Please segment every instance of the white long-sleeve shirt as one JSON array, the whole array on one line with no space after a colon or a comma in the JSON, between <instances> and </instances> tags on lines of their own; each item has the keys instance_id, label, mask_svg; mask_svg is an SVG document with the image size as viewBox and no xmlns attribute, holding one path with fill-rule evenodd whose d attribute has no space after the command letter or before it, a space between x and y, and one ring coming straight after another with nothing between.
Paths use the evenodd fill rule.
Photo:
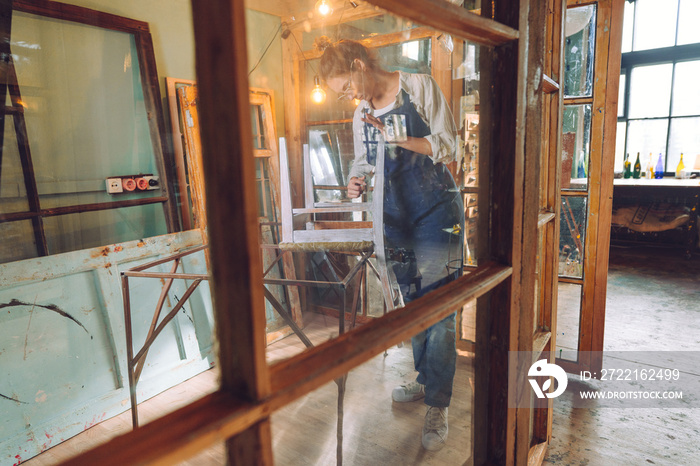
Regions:
<instances>
[{"instance_id":1,"label":"white long-sleeve shirt","mask_svg":"<svg viewBox=\"0 0 700 466\"><path fill-rule=\"evenodd\" d=\"M456 159L458 146L457 141L457 130L447 102L442 92L431 75L406 73L399 71L399 89L394 103L385 109L385 113L402 105L402 90L405 90L421 118L430 129L431 134L425 137L431 145L432 153L430 157L434 163L448 163ZM355 159L349 173L349 178L369 175L375 167L367 162L366 146L363 142L363 108L371 107L369 102L362 100L356 109L353 118L353 131Z\"/></svg>"}]
</instances>

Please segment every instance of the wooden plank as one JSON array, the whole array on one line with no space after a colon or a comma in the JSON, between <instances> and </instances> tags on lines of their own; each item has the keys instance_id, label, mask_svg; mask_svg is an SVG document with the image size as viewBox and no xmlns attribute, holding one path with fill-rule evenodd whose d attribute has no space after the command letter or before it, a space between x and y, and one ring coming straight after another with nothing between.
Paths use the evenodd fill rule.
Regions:
<instances>
[{"instance_id":1,"label":"wooden plank","mask_svg":"<svg viewBox=\"0 0 700 466\"><path fill-rule=\"evenodd\" d=\"M377 6L402 17L415 21L419 24L431 27L437 30L451 34L459 38L483 45L490 46L502 45L518 39L517 24L508 24L504 22L498 22L488 18L482 11L482 16L478 16L461 7L442 0L372 0Z\"/></svg>"},{"instance_id":2,"label":"wooden plank","mask_svg":"<svg viewBox=\"0 0 700 466\"><path fill-rule=\"evenodd\" d=\"M546 167L542 171L546 174L545 179L546 192L543 201L543 207L555 213L555 221L547 224L544 231L544 244L551 245L546 251L543 259L542 280L542 306L539 323L541 329L550 329L550 338L542 351L549 351L550 364L555 362L555 355L552 349L556 349L558 289L559 244L559 220L561 212L560 182L561 172L561 149L563 102L563 92L550 94L545 114L546 129L545 133L546 141L544 154ZM564 27L565 21L566 0L550 0L547 10L546 41L546 55L544 72L557 82L563 78ZM552 436L553 410L553 399L548 399L542 409L535 409L533 424L533 441L549 442Z\"/></svg>"},{"instance_id":3,"label":"wooden plank","mask_svg":"<svg viewBox=\"0 0 700 466\"><path fill-rule=\"evenodd\" d=\"M13 9L28 13L51 17L63 20L76 22L101 28L130 33L134 34L140 31L145 32L149 32L149 26L147 22L139 21L132 19L87 8L72 5L55 1L41 0L13 0Z\"/></svg>"},{"instance_id":4,"label":"wooden plank","mask_svg":"<svg viewBox=\"0 0 700 466\"><path fill-rule=\"evenodd\" d=\"M543 212L538 215L537 228L539 229L541 228L550 222L556 219L556 214L553 212ZM555 247L558 245L553 244L549 246Z\"/></svg>"},{"instance_id":5,"label":"wooden plank","mask_svg":"<svg viewBox=\"0 0 700 466\"><path fill-rule=\"evenodd\" d=\"M166 77L166 91L170 118L173 149L179 192L181 210L182 228L186 230L192 229L192 225L190 215L187 173L183 143L184 134L181 130L180 123L180 113L178 110L178 97L176 88L177 84L183 84L191 86L197 85L195 81Z\"/></svg>"},{"instance_id":6,"label":"wooden plank","mask_svg":"<svg viewBox=\"0 0 700 466\"><path fill-rule=\"evenodd\" d=\"M226 0L193 0L192 6L195 37L196 66L200 109L204 177L206 181L208 230L211 247L212 291L216 317L222 390L246 400L260 400L269 396L270 390L267 364L265 358L265 319L262 277L263 272L259 251L258 212L253 151L251 138L252 130L250 118L239 118L250 113L246 42L245 7L243 3ZM247 434L227 440L227 460L234 465L256 457L255 464L272 464L268 417L264 415L256 418L256 424ZM229 208L229 200L236 200L238 209Z\"/></svg>"},{"instance_id":7,"label":"wooden plank","mask_svg":"<svg viewBox=\"0 0 700 466\"><path fill-rule=\"evenodd\" d=\"M533 354L533 359L539 359L540 355L544 350L547 345L550 341L553 332L537 331L533 337L533 346L532 350Z\"/></svg>"},{"instance_id":8,"label":"wooden plank","mask_svg":"<svg viewBox=\"0 0 700 466\"><path fill-rule=\"evenodd\" d=\"M543 442L536 445L531 448L528 454L527 466L537 466L541 465L545 457L547 450L547 442Z\"/></svg>"},{"instance_id":9,"label":"wooden plank","mask_svg":"<svg viewBox=\"0 0 700 466\"><path fill-rule=\"evenodd\" d=\"M542 91L547 94L555 93L559 91L559 84L551 78L544 73L542 83Z\"/></svg>"},{"instance_id":10,"label":"wooden plank","mask_svg":"<svg viewBox=\"0 0 700 466\"><path fill-rule=\"evenodd\" d=\"M612 173L605 172L611 170L614 162L614 139L616 124L606 132L605 125L608 112L614 113L615 118L606 122L616 122L617 92L613 97L611 89L617 91L618 87L621 40L621 32L616 30L615 35L617 42L615 51L611 46L611 20L614 2L610 0L600 0L597 5L596 45L594 71L593 106L591 126L591 146L589 166L589 194L587 224L584 258L584 276L579 343L579 364L582 369L591 370L589 357L592 351L602 351L605 305L605 299L599 300L606 294L608 249L612 203ZM599 333L594 348L593 335L594 325ZM622 13L618 13L617 19L621 23ZM610 76L611 70L616 70L616 76ZM604 149L608 149L608 154L604 154ZM608 98L613 100L606 104ZM618 64L612 63L616 59ZM600 304L596 309L596 303Z\"/></svg>"},{"instance_id":11,"label":"wooden plank","mask_svg":"<svg viewBox=\"0 0 700 466\"><path fill-rule=\"evenodd\" d=\"M595 257L596 267L594 282L595 295L593 299L593 325L591 333L591 350L601 352L599 357L594 357L591 361L590 371L599 373L602 368L602 355L604 336L608 265L609 257L610 233L612 211L613 177L613 172L617 123L617 113L621 49L624 9L623 2L611 2L608 10L603 10L607 15L604 19L603 30L608 32L606 74L602 77L605 82L604 88L605 96L605 113L602 138L602 151L600 197L597 253Z\"/></svg>"},{"instance_id":12,"label":"wooden plank","mask_svg":"<svg viewBox=\"0 0 700 466\"><path fill-rule=\"evenodd\" d=\"M164 196L168 198L168 202L163 205L168 232L180 231L178 218L177 205L175 198L175 164L171 141L166 135L166 129L162 105L158 75L155 58L154 48L151 35L148 30L140 30L134 33L144 96L144 103L148 118L149 129L157 168L161 178L160 187Z\"/></svg>"}]
</instances>

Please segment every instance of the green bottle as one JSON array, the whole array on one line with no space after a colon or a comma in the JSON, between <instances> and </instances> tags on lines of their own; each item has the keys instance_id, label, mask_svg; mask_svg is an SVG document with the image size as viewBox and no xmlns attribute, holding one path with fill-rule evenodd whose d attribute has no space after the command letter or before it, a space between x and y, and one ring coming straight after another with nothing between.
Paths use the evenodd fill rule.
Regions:
<instances>
[{"instance_id":1,"label":"green bottle","mask_svg":"<svg viewBox=\"0 0 700 466\"><path fill-rule=\"evenodd\" d=\"M633 178L635 179L639 179L641 175L640 153L638 152L636 161L634 165L633 172Z\"/></svg>"},{"instance_id":2,"label":"green bottle","mask_svg":"<svg viewBox=\"0 0 700 466\"><path fill-rule=\"evenodd\" d=\"M623 177L627 179L631 177L631 164L629 160L629 154L625 154L623 165Z\"/></svg>"}]
</instances>

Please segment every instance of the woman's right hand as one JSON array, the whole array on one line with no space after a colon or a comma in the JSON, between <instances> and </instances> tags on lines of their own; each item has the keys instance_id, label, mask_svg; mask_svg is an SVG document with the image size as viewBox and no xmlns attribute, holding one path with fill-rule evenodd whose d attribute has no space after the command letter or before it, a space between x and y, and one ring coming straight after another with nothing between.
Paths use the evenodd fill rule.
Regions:
<instances>
[{"instance_id":1,"label":"woman's right hand","mask_svg":"<svg viewBox=\"0 0 700 466\"><path fill-rule=\"evenodd\" d=\"M357 198L364 192L366 186L365 177L364 176L360 177L353 177L350 179L347 187L348 189L347 193L348 197L352 199Z\"/></svg>"}]
</instances>

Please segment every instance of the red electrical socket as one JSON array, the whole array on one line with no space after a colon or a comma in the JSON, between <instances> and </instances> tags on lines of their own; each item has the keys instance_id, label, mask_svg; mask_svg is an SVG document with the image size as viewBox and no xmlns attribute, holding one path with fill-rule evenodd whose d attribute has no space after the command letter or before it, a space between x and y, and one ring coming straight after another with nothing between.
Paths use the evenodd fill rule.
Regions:
<instances>
[{"instance_id":1,"label":"red electrical socket","mask_svg":"<svg viewBox=\"0 0 700 466\"><path fill-rule=\"evenodd\" d=\"M122 181L123 186L126 191L130 191L130 192L135 190L137 186L136 181L132 178L124 178Z\"/></svg>"},{"instance_id":2,"label":"red electrical socket","mask_svg":"<svg viewBox=\"0 0 700 466\"><path fill-rule=\"evenodd\" d=\"M149 187L149 183L147 179L140 177L135 180L137 188L142 191L147 190Z\"/></svg>"}]
</instances>

